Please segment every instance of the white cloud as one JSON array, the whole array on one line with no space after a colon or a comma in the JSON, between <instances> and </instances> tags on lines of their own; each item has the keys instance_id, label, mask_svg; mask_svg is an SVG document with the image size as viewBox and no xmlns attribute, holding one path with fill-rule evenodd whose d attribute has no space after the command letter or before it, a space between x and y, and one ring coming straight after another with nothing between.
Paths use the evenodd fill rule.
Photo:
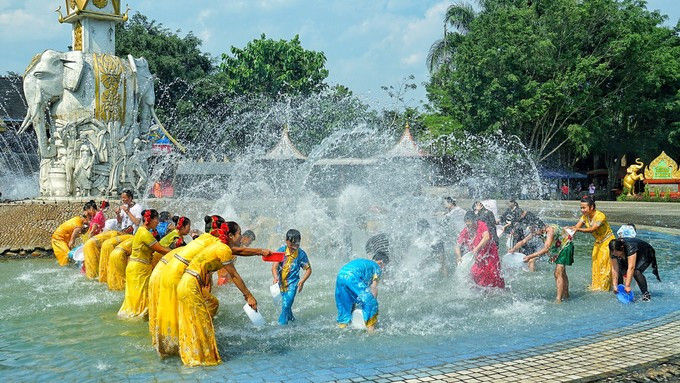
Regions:
<instances>
[{"instance_id":1,"label":"white cloud","mask_svg":"<svg viewBox=\"0 0 680 383\"><path fill-rule=\"evenodd\" d=\"M424 54L420 53L414 53L410 55L401 59L401 62L406 65L411 66L421 64L424 62Z\"/></svg>"},{"instance_id":2,"label":"white cloud","mask_svg":"<svg viewBox=\"0 0 680 383\"><path fill-rule=\"evenodd\" d=\"M27 41L35 41L51 39L56 31L70 27L70 25L60 25L57 20L56 14L49 14L49 18L43 15L22 9L15 9L0 12L0 41L14 41L18 40Z\"/></svg>"}]
</instances>

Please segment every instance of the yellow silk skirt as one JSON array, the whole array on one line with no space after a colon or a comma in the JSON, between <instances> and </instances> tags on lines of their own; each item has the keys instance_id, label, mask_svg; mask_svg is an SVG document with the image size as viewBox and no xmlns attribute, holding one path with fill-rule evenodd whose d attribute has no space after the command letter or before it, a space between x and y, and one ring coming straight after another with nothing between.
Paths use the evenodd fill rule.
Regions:
<instances>
[{"instance_id":1,"label":"yellow silk skirt","mask_svg":"<svg viewBox=\"0 0 680 383\"><path fill-rule=\"evenodd\" d=\"M99 260L99 242L92 240L87 240L83 246L84 263L85 269L85 274L88 279L93 279L97 278L98 274Z\"/></svg>"},{"instance_id":2,"label":"yellow silk skirt","mask_svg":"<svg viewBox=\"0 0 680 383\"><path fill-rule=\"evenodd\" d=\"M157 267L156 266L159 262L161 258L165 255L158 252L154 252L152 255L152 259L151 263L153 268Z\"/></svg>"},{"instance_id":3,"label":"yellow silk skirt","mask_svg":"<svg viewBox=\"0 0 680 383\"><path fill-rule=\"evenodd\" d=\"M179 352L182 362L188 366L208 366L220 364L221 360L219 354L210 310L206 304L206 297L196 278L189 274L183 274L177 289L179 328Z\"/></svg>"},{"instance_id":4,"label":"yellow silk skirt","mask_svg":"<svg viewBox=\"0 0 680 383\"><path fill-rule=\"evenodd\" d=\"M600 243L595 242L592 253L592 283L589 288L593 291L609 291L612 289L611 278L611 266L610 259L609 242L615 239L615 236L611 236Z\"/></svg>"},{"instance_id":5,"label":"yellow silk skirt","mask_svg":"<svg viewBox=\"0 0 680 383\"><path fill-rule=\"evenodd\" d=\"M111 231L100 234L96 238L91 238L84 243L83 250L85 270L85 274L88 279L94 279L98 277L100 270L100 252L106 240L116 236L118 233L115 231Z\"/></svg>"},{"instance_id":6,"label":"yellow silk skirt","mask_svg":"<svg viewBox=\"0 0 680 383\"><path fill-rule=\"evenodd\" d=\"M219 308L219 300L215 296L211 294L210 289L209 289L205 287L202 290L203 296L205 300L206 307L207 307L210 314L213 318L217 315Z\"/></svg>"},{"instance_id":7,"label":"yellow silk skirt","mask_svg":"<svg viewBox=\"0 0 680 383\"><path fill-rule=\"evenodd\" d=\"M148 285L152 269L150 264L143 263L132 260L127 265L125 274L126 278L125 287L125 299L118 313L118 318L129 319L137 318L142 319L147 318L148 312Z\"/></svg>"},{"instance_id":8,"label":"yellow silk skirt","mask_svg":"<svg viewBox=\"0 0 680 383\"><path fill-rule=\"evenodd\" d=\"M128 262L129 254L123 249L115 248L109 255L106 281L110 290L121 291L125 289L126 273L126 267Z\"/></svg>"},{"instance_id":9,"label":"yellow silk skirt","mask_svg":"<svg viewBox=\"0 0 680 383\"><path fill-rule=\"evenodd\" d=\"M173 258L161 271L160 282L156 311L156 324L155 335L157 339L157 350L161 356L176 355L179 353L178 325L178 318L177 287L184 272L186 265Z\"/></svg>"},{"instance_id":10,"label":"yellow silk skirt","mask_svg":"<svg viewBox=\"0 0 680 383\"><path fill-rule=\"evenodd\" d=\"M148 296L148 305L149 329L153 345L158 351L158 333L157 314L158 300L160 289L160 279L162 271L166 264L160 261L154 268L149 279Z\"/></svg>"},{"instance_id":11,"label":"yellow silk skirt","mask_svg":"<svg viewBox=\"0 0 680 383\"><path fill-rule=\"evenodd\" d=\"M57 259L59 266L63 266L67 265L69 261L68 254L70 250L68 246L68 242L62 240L58 238L52 237L51 239L51 243L56 260Z\"/></svg>"},{"instance_id":12,"label":"yellow silk skirt","mask_svg":"<svg viewBox=\"0 0 680 383\"><path fill-rule=\"evenodd\" d=\"M102 244L100 252L99 269L99 282L104 283L108 283L108 268L110 255L116 247L118 245L127 239L133 237L132 235L124 234L117 233L117 235L104 241Z\"/></svg>"}]
</instances>

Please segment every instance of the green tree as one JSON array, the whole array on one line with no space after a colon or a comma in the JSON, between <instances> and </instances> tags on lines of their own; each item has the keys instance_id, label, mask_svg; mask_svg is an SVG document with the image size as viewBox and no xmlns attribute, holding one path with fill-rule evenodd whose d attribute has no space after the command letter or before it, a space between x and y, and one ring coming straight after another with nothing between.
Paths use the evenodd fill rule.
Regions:
<instances>
[{"instance_id":1,"label":"green tree","mask_svg":"<svg viewBox=\"0 0 680 383\"><path fill-rule=\"evenodd\" d=\"M227 95L237 95L258 94L276 98L283 94L299 94L306 95L320 92L328 87L324 82L328 75L328 70L324 67L326 58L323 52L310 51L302 48L298 34L291 41L283 40L275 41L262 34L260 38L249 42L243 49L231 47L231 55L224 54L215 80L222 85Z\"/></svg>"},{"instance_id":2,"label":"green tree","mask_svg":"<svg viewBox=\"0 0 680 383\"><path fill-rule=\"evenodd\" d=\"M149 63L150 71L158 78L158 82L162 85L170 85L178 80L190 83L204 77L213 70L212 58L200 50L201 40L190 32L183 37L178 32L173 32L154 20L150 20L144 15L136 13L125 23L116 26L116 54L120 56L130 54L136 57L144 57Z\"/></svg>"},{"instance_id":3,"label":"green tree","mask_svg":"<svg viewBox=\"0 0 680 383\"><path fill-rule=\"evenodd\" d=\"M562 151L574 152L577 158L617 145L612 139L625 140L632 128L645 133L645 140L655 136L650 131L668 130L677 116L678 55L672 56L678 45L677 33L661 25L665 18L655 12L646 11L643 1L627 0L594 0L585 2L574 0L557 0L546 2L487 0L466 28L467 32L451 52L450 62L435 70L427 87L431 114L450 117L474 133L501 132L518 136L541 162Z\"/></svg>"}]
</instances>

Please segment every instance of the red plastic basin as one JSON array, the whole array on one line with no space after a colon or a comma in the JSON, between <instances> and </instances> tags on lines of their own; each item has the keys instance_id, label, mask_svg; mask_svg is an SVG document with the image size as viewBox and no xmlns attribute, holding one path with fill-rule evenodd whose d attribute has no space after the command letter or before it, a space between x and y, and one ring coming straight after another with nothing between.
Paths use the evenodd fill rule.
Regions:
<instances>
[{"instance_id":1,"label":"red plastic basin","mask_svg":"<svg viewBox=\"0 0 680 383\"><path fill-rule=\"evenodd\" d=\"M285 254L285 252L272 252L271 255L262 257L262 260L268 262L282 262L284 258Z\"/></svg>"}]
</instances>

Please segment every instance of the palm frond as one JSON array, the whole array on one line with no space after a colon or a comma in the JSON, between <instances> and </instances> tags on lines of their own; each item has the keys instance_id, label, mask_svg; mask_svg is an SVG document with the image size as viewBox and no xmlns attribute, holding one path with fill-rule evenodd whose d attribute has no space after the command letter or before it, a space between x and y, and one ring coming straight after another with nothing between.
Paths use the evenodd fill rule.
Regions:
<instances>
[{"instance_id":1,"label":"palm frond","mask_svg":"<svg viewBox=\"0 0 680 383\"><path fill-rule=\"evenodd\" d=\"M469 29L470 25L476 16L476 14L471 4L459 2L451 5L447 9L444 18L445 24L450 24L461 33L466 33Z\"/></svg>"}]
</instances>

